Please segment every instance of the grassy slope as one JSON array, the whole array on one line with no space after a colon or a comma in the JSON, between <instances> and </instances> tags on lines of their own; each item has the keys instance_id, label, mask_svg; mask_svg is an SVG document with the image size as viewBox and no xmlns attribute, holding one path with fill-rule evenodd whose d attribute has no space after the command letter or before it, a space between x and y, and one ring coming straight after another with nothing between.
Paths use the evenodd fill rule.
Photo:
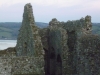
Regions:
<instances>
[{"instance_id":1,"label":"grassy slope","mask_svg":"<svg viewBox=\"0 0 100 75\"><path fill-rule=\"evenodd\" d=\"M12 33L10 33L14 31L8 28L2 27L0 27L0 38L12 38Z\"/></svg>"}]
</instances>

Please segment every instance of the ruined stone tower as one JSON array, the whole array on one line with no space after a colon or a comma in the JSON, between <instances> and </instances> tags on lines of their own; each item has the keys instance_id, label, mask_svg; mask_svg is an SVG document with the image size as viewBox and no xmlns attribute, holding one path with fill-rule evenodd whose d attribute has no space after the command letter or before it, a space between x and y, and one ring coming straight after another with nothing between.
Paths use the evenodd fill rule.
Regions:
<instances>
[{"instance_id":1,"label":"ruined stone tower","mask_svg":"<svg viewBox=\"0 0 100 75\"><path fill-rule=\"evenodd\" d=\"M38 28L35 24L35 22L33 14L32 7L30 3L29 3L25 5L24 8L23 19L21 28L20 28L18 37L17 41L16 50L17 58L13 59L14 61L12 62L17 64L14 64L12 69L16 69L17 70L12 73L15 74L30 74L43 75L44 73L44 52L42 44L41 39L38 33ZM21 61L24 62L26 62L26 66L28 63L30 63L30 66L26 68L24 68L23 67L25 67L25 65L22 67L22 65ZM20 61L19 63L15 63L17 62L16 60ZM17 69L15 67L14 66L20 67ZM25 69L29 69L27 71L23 70Z\"/></svg>"},{"instance_id":2,"label":"ruined stone tower","mask_svg":"<svg viewBox=\"0 0 100 75\"><path fill-rule=\"evenodd\" d=\"M33 56L38 57L44 54L42 44L41 42L41 38L39 37L37 25L36 27L34 18L31 4L26 4L24 8L23 19L21 28L20 28L18 37L17 42L16 48L17 54L17 56Z\"/></svg>"},{"instance_id":3,"label":"ruined stone tower","mask_svg":"<svg viewBox=\"0 0 100 75\"><path fill-rule=\"evenodd\" d=\"M49 26L47 28L39 29L35 24L35 22L33 14L32 7L30 3L29 3L25 5L24 9L22 25L19 31L18 40L17 38L17 43L16 47L12 48L9 48L3 51L0 51L0 75L100 75L100 36L94 35L91 34L92 27L91 22L91 16L88 16L88 15L84 18L79 19L79 20L63 22L58 21L56 18L54 18L49 22Z\"/></svg>"}]
</instances>

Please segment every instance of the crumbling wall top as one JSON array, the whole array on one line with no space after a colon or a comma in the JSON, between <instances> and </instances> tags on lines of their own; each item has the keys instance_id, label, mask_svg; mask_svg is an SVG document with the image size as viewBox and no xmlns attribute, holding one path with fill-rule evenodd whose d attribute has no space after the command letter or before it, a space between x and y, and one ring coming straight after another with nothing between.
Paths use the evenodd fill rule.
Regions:
<instances>
[{"instance_id":1,"label":"crumbling wall top","mask_svg":"<svg viewBox=\"0 0 100 75\"><path fill-rule=\"evenodd\" d=\"M23 18L27 18L24 20L28 22L29 21L34 23L34 19L32 6L30 3L27 3L24 7L24 11Z\"/></svg>"}]
</instances>

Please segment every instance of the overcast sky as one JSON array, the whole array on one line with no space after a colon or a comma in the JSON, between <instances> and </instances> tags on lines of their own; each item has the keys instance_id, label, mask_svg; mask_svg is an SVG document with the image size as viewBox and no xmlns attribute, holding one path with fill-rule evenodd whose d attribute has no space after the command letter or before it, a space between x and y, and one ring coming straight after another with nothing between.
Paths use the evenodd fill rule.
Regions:
<instances>
[{"instance_id":1,"label":"overcast sky","mask_svg":"<svg viewBox=\"0 0 100 75\"><path fill-rule=\"evenodd\" d=\"M82 18L80 17L85 17L86 15L90 15L92 18L92 22L98 23L99 22L100 24L100 0L0 0L0 22L20 22L22 21L22 17L24 8L24 5L27 3L31 3L33 7L33 12L35 19L36 22L44 22L48 23L52 18L56 18L60 21L65 21L65 22L69 20L76 20Z\"/></svg>"}]
</instances>

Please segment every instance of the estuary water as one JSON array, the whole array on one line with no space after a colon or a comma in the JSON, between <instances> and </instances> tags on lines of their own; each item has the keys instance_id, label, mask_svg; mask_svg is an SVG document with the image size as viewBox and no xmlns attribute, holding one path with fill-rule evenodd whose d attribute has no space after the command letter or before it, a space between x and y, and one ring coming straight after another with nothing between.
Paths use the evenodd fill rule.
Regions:
<instances>
[{"instance_id":1,"label":"estuary water","mask_svg":"<svg viewBox=\"0 0 100 75\"><path fill-rule=\"evenodd\" d=\"M15 47L16 46L17 40L0 40L0 50L7 49L9 47Z\"/></svg>"}]
</instances>

